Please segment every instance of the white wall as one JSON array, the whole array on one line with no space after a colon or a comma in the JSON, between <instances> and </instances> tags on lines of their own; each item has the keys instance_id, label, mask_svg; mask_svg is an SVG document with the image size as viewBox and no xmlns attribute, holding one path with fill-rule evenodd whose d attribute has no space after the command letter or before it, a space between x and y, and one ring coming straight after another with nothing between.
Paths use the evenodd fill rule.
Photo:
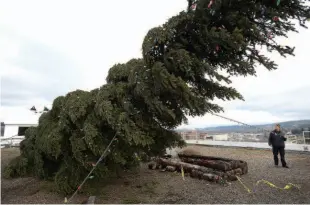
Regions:
<instances>
[{"instance_id":1,"label":"white wall","mask_svg":"<svg viewBox=\"0 0 310 205\"><path fill-rule=\"evenodd\" d=\"M4 132L4 136L2 137L11 137L18 134L18 130L19 126L17 125L5 125Z\"/></svg>"},{"instance_id":2,"label":"white wall","mask_svg":"<svg viewBox=\"0 0 310 205\"><path fill-rule=\"evenodd\" d=\"M225 141L213 141L203 140L205 141L197 140L186 140L186 143L191 144L212 145L210 146L222 146L235 147L239 147L258 148L271 149L271 147L267 144L269 143L255 142L243 142ZM302 151L306 151L310 152L310 145L308 144L296 144L286 143L286 150Z\"/></svg>"},{"instance_id":3,"label":"white wall","mask_svg":"<svg viewBox=\"0 0 310 205\"><path fill-rule=\"evenodd\" d=\"M209 136L213 136L213 140L220 141L227 141L228 139L228 134L219 134L217 135L211 135Z\"/></svg>"},{"instance_id":4,"label":"white wall","mask_svg":"<svg viewBox=\"0 0 310 205\"><path fill-rule=\"evenodd\" d=\"M38 125L34 124L5 124L4 131L4 136L2 137L10 137L15 136L19 133L18 132L19 127L35 127Z\"/></svg>"}]
</instances>

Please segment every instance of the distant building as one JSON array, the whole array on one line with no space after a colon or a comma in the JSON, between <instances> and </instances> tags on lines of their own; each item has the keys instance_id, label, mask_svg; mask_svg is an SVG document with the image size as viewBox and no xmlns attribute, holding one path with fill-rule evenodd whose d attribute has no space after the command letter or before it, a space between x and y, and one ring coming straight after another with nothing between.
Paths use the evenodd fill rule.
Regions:
<instances>
[{"instance_id":1,"label":"distant building","mask_svg":"<svg viewBox=\"0 0 310 205\"><path fill-rule=\"evenodd\" d=\"M27 129L31 127L35 127L38 125L36 124L25 124L12 123L8 124L4 124L3 128L1 125L1 137L7 137L20 136L24 136Z\"/></svg>"},{"instance_id":2,"label":"distant building","mask_svg":"<svg viewBox=\"0 0 310 205\"><path fill-rule=\"evenodd\" d=\"M228 134L216 134L214 135L213 136L213 140L218 141L227 141L228 139Z\"/></svg>"},{"instance_id":3,"label":"distant building","mask_svg":"<svg viewBox=\"0 0 310 205\"><path fill-rule=\"evenodd\" d=\"M1 112L1 118L2 116L1 123L1 137L23 136L24 136L26 130L30 127L34 127L38 125L38 120L40 116L40 114L36 114L27 109L21 109L16 112L9 110L6 112Z\"/></svg>"},{"instance_id":4,"label":"distant building","mask_svg":"<svg viewBox=\"0 0 310 205\"><path fill-rule=\"evenodd\" d=\"M182 131L178 132L181 136L183 140L205 140L208 136L209 135L205 132L200 132L196 130L191 130L189 131Z\"/></svg>"}]
</instances>

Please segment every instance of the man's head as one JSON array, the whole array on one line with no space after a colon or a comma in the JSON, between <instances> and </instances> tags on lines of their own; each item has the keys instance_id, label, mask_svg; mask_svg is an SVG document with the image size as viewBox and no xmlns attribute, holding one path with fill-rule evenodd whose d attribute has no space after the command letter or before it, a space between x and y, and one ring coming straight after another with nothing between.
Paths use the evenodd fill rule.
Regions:
<instances>
[{"instance_id":1,"label":"man's head","mask_svg":"<svg viewBox=\"0 0 310 205\"><path fill-rule=\"evenodd\" d=\"M280 124L276 124L275 129L278 131L280 131Z\"/></svg>"}]
</instances>

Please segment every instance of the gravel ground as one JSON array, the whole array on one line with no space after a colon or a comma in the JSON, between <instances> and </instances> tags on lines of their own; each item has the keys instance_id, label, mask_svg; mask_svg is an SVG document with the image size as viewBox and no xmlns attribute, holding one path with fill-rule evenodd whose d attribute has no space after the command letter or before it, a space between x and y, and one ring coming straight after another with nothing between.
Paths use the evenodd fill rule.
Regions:
<instances>
[{"instance_id":1,"label":"gravel ground","mask_svg":"<svg viewBox=\"0 0 310 205\"><path fill-rule=\"evenodd\" d=\"M1 151L1 170L2 172L4 168L10 161L11 160L16 157L20 155L20 153L19 149L15 148L2 148Z\"/></svg>"},{"instance_id":2,"label":"gravel ground","mask_svg":"<svg viewBox=\"0 0 310 205\"><path fill-rule=\"evenodd\" d=\"M91 195L97 195L96 203L121 203L125 204L132 203L163 203L167 204L172 203L193 204L216 203L220 204L241 203L287 204L292 203L296 204L306 203L310 203L310 155L299 153L287 153L286 158L291 169L277 168L273 166L272 155L270 150L254 150L239 148L227 148L196 146L189 146L181 150L184 152L195 153L204 155L225 157L244 160L248 162L249 171L247 175L242 176L243 183L252 190L257 180L263 179L267 180L280 187L284 187L286 184L291 183L301 186L301 189L279 190L260 183L255 189L255 193L249 194L238 181L233 182L227 186L225 186L187 177L184 182L180 174L163 172L156 170L148 170L144 164L135 172L127 173L121 178L108 181L100 181L96 180L90 181L84 188L84 193L78 194L74 202L80 203ZM52 185L46 182L40 182L34 179L28 178L8 180L2 180L2 203L62 203L64 198L60 195L55 193Z\"/></svg>"},{"instance_id":3,"label":"gravel ground","mask_svg":"<svg viewBox=\"0 0 310 205\"><path fill-rule=\"evenodd\" d=\"M44 181L40 181L34 178L29 177L25 178L7 179L3 179L1 174L1 204L58 204L64 202L64 197L57 193L56 194L55 188L53 183ZM1 148L1 173L6 165L14 158L20 155L20 152L18 148ZM80 195L75 198L74 202L77 203L87 200L87 195Z\"/></svg>"}]
</instances>

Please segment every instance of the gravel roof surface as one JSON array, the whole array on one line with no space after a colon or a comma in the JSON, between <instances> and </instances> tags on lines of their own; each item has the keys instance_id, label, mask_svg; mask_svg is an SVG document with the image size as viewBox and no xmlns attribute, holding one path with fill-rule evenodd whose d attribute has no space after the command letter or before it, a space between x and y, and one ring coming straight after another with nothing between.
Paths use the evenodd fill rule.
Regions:
<instances>
[{"instance_id":1,"label":"gravel roof surface","mask_svg":"<svg viewBox=\"0 0 310 205\"><path fill-rule=\"evenodd\" d=\"M283 203L287 204L292 203L297 204L306 203L310 203L310 155L299 153L287 153L286 156L290 169L285 169L281 167L277 168L273 166L272 154L270 150L254 150L239 148L228 148L197 146L188 146L182 150L183 152L200 154L210 156L217 156L243 160L247 161L249 170L248 174L242 176L242 180L245 185L252 190L257 181L263 179L267 180L280 187L284 187L286 184L291 183L301 186L301 189L279 190L260 183L255 189L254 193L249 194L239 182L235 181L226 186L188 177L183 181L181 175L176 173L162 172L155 170L148 170L146 166L142 165L139 172L125 174L122 178L116 179L96 185L89 184L84 188L88 191L78 195L73 202L80 203L91 195L96 195L96 203L167 203L198 203L202 204L207 203L250 203L279 204ZM6 180L2 180L1 184L2 186L2 203L62 203L64 198L60 195L46 188L46 182L40 182L31 178L21 178L23 179Z\"/></svg>"}]
</instances>

